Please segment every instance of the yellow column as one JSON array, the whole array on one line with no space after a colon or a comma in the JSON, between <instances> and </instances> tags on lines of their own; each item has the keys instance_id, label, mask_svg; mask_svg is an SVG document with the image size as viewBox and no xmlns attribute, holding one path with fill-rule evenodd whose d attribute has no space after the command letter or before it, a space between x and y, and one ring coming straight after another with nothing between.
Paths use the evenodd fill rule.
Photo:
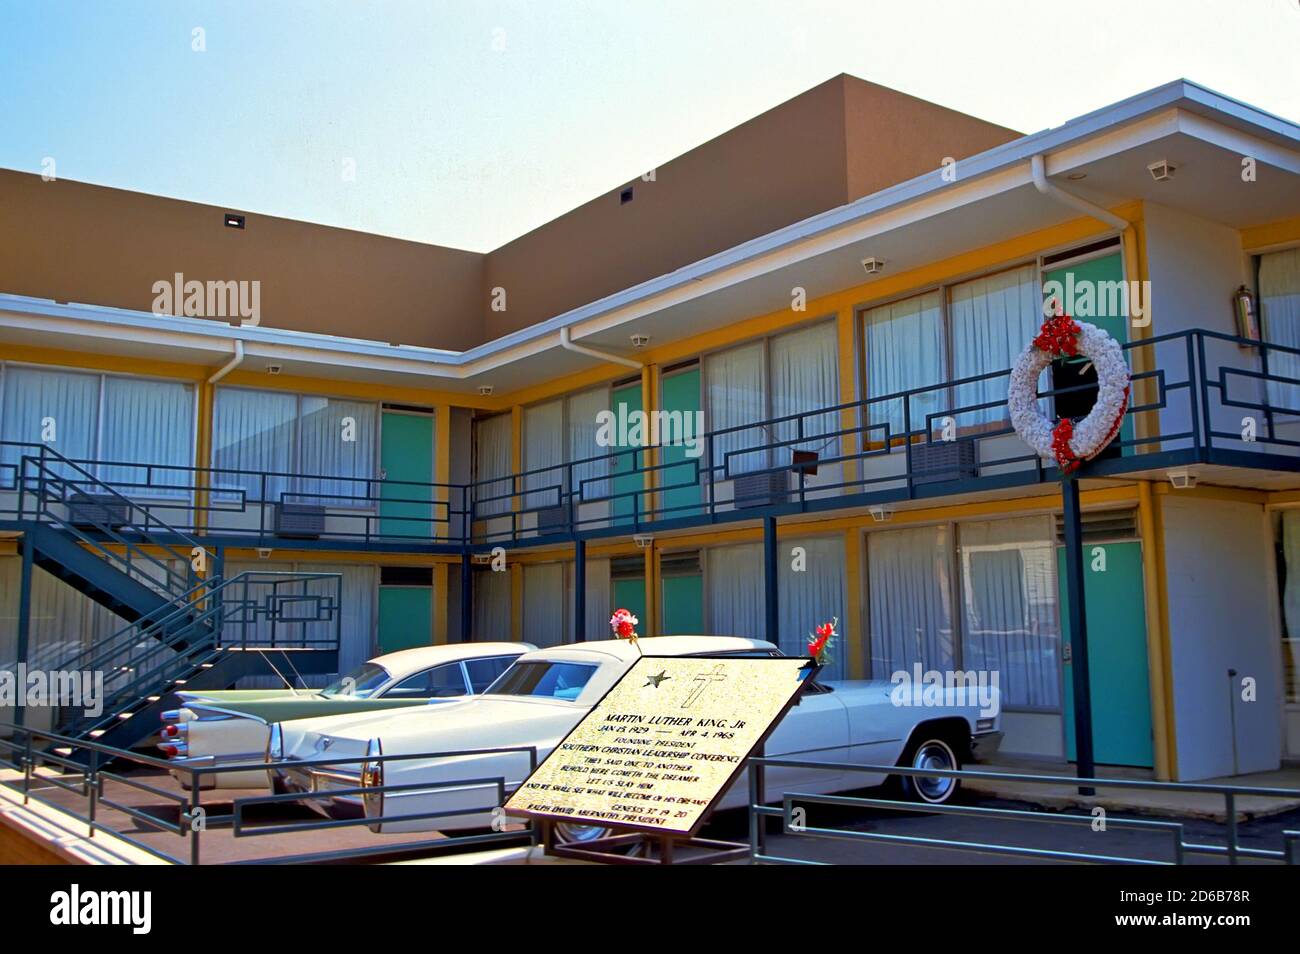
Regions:
<instances>
[{"instance_id":1,"label":"yellow column","mask_svg":"<svg viewBox=\"0 0 1300 954\"><path fill-rule=\"evenodd\" d=\"M659 555L658 548L653 544L644 551L644 569L646 593L645 610L646 619L642 621L641 635L654 636L659 634L658 625L658 614L660 592L658 559Z\"/></svg>"},{"instance_id":2,"label":"yellow column","mask_svg":"<svg viewBox=\"0 0 1300 954\"><path fill-rule=\"evenodd\" d=\"M445 403L435 406L434 429L434 454L435 510L434 539L447 539L450 535L451 507L463 507L463 501L452 499L449 487L450 481L451 407ZM451 595L449 591L449 571L447 562L437 562L433 569L433 582L434 594L432 643L437 646L448 642Z\"/></svg>"},{"instance_id":3,"label":"yellow column","mask_svg":"<svg viewBox=\"0 0 1300 954\"><path fill-rule=\"evenodd\" d=\"M655 494L651 493L659 482L656 471L650 469L658 462L659 454L651 434L647 432L645 439L650 448L641 456L642 466L646 468L643 474L643 486L646 491L640 509L642 513L657 510L658 506ZM653 419L653 412L659 409L659 388L658 365L644 365L641 372L641 389L642 407L648 421Z\"/></svg>"},{"instance_id":4,"label":"yellow column","mask_svg":"<svg viewBox=\"0 0 1300 954\"><path fill-rule=\"evenodd\" d=\"M1153 493L1150 481L1139 481L1139 516L1143 545L1144 598L1146 602L1146 617L1149 675L1156 776L1159 780L1178 780L1176 724L1173 704L1171 642L1168 626L1167 570L1164 547L1164 534L1161 513L1161 495Z\"/></svg>"},{"instance_id":5,"label":"yellow column","mask_svg":"<svg viewBox=\"0 0 1300 954\"><path fill-rule=\"evenodd\" d=\"M194 466L201 468L210 467L212 460L212 451L214 387L205 380L199 383L198 424L197 428ZM194 474L196 510L194 516L195 530L200 533L206 530L208 522L207 511L209 504L209 474L201 471Z\"/></svg>"},{"instance_id":6,"label":"yellow column","mask_svg":"<svg viewBox=\"0 0 1300 954\"><path fill-rule=\"evenodd\" d=\"M857 400L857 376L855 322L855 314L852 308L846 308L838 312L836 319L837 333L839 403L846 404ZM859 451L859 443L856 434L846 434L841 441L841 453L845 456L852 456ZM857 413L852 409L843 409L840 414L840 429L845 430L853 428L857 421ZM843 483L850 484L857 479L857 461L846 461L843 467ZM856 488L848 487L844 492L853 492Z\"/></svg>"},{"instance_id":7,"label":"yellow column","mask_svg":"<svg viewBox=\"0 0 1300 954\"><path fill-rule=\"evenodd\" d=\"M844 530L846 599L845 616L840 627L842 645L847 645L847 674L849 678L864 679L868 677L866 662L866 644L868 636L864 618L862 600L862 571L863 567L862 552L863 543L861 533L856 527Z\"/></svg>"}]
</instances>

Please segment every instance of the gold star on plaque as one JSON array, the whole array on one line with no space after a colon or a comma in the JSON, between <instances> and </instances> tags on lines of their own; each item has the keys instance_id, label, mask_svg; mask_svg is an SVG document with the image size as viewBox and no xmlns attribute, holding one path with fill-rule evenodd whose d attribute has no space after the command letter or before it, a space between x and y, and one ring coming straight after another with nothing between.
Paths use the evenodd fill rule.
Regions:
<instances>
[{"instance_id":1,"label":"gold star on plaque","mask_svg":"<svg viewBox=\"0 0 1300 954\"><path fill-rule=\"evenodd\" d=\"M671 678L663 669L659 674L648 676L645 685L642 687L653 686L657 689L663 681Z\"/></svg>"}]
</instances>

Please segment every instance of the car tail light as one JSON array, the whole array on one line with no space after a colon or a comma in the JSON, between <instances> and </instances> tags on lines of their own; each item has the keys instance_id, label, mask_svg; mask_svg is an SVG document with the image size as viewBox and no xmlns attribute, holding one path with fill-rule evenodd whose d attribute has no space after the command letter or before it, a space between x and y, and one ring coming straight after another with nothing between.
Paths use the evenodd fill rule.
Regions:
<instances>
[{"instance_id":1,"label":"car tail light","mask_svg":"<svg viewBox=\"0 0 1300 954\"><path fill-rule=\"evenodd\" d=\"M173 710L165 710L160 715L160 720L164 723L172 723L179 722L181 719L180 710L175 709Z\"/></svg>"},{"instance_id":2,"label":"car tail light","mask_svg":"<svg viewBox=\"0 0 1300 954\"><path fill-rule=\"evenodd\" d=\"M361 788L375 790L366 792L362 797L364 812L367 818L379 819L383 812L383 790L384 780L383 761L368 761L382 756L382 744L378 738L371 738L367 748L367 761L362 764L359 784ZM382 829L380 824L374 823L368 826L372 832L379 833Z\"/></svg>"},{"instance_id":3,"label":"car tail light","mask_svg":"<svg viewBox=\"0 0 1300 954\"><path fill-rule=\"evenodd\" d=\"M159 747L164 754L170 759L185 757L188 752L188 746L183 742L173 742L163 743Z\"/></svg>"}]
</instances>

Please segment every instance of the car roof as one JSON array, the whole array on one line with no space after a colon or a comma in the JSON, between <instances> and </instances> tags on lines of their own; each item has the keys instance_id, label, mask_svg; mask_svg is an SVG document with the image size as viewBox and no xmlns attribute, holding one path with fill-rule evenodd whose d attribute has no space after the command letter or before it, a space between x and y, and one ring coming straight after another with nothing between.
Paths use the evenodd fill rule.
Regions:
<instances>
[{"instance_id":1,"label":"car roof","mask_svg":"<svg viewBox=\"0 0 1300 954\"><path fill-rule=\"evenodd\" d=\"M374 657L370 661L383 667L395 678L411 674L427 667L443 663L506 655L517 655L534 651L536 647L532 644L521 642L470 642L414 647Z\"/></svg>"},{"instance_id":2,"label":"car roof","mask_svg":"<svg viewBox=\"0 0 1300 954\"><path fill-rule=\"evenodd\" d=\"M641 638L635 647L629 640L615 639L572 643L540 649L521 657L521 661L586 658L598 654L625 661L633 661L641 655L658 655L677 656L710 653L777 650L777 646L769 641L745 637L697 635L674 635Z\"/></svg>"}]
</instances>

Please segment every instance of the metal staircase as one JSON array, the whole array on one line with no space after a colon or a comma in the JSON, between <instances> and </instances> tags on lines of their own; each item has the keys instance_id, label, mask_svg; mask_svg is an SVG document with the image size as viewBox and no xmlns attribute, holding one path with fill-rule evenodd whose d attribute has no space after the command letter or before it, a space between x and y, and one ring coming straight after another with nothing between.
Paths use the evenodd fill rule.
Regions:
<instances>
[{"instance_id":1,"label":"metal staircase","mask_svg":"<svg viewBox=\"0 0 1300 954\"><path fill-rule=\"evenodd\" d=\"M32 562L120 617L126 624L106 637L79 644L75 651L43 656L39 667L48 673L89 674L97 690L94 704L55 707L51 729L64 736L89 738L124 749L152 735L158 727L157 713L170 705L169 695L178 688L226 688L245 676L279 673L267 654L283 656L283 667L298 675L336 672L338 664L341 580L338 574L250 571L226 580L219 571L220 563L195 539L160 520L149 506L128 498L90 470L45 447L22 459L17 484L21 550ZM204 576L195 567L218 568ZM27 662L22 647L17 662ZM175 508L175 500L160 505Z\"/></svg>"}]
</instances>

